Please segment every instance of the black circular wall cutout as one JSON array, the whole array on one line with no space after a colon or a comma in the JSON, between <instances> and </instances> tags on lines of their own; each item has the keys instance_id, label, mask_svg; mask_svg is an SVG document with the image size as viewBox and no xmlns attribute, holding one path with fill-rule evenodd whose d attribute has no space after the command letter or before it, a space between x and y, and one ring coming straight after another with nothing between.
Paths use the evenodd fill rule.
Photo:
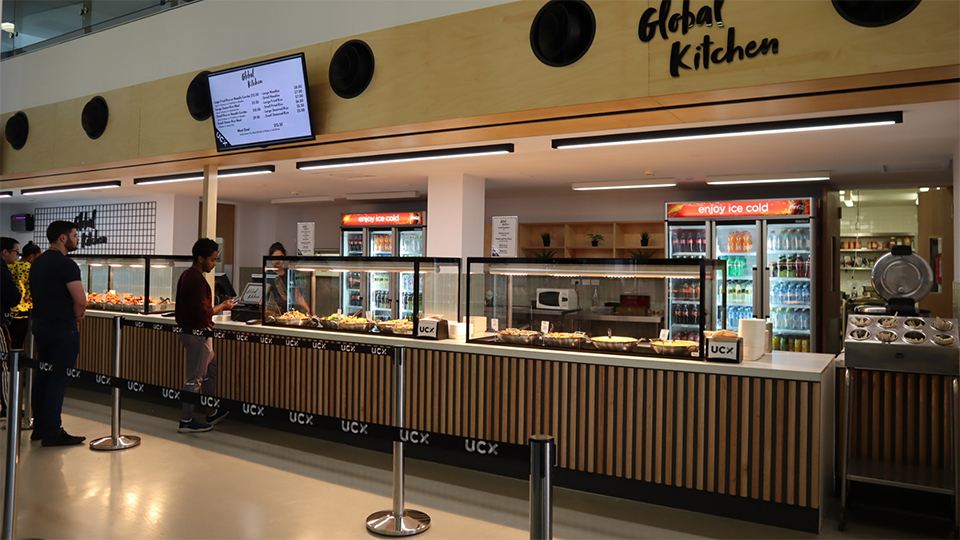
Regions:
<instances>
[{"instance_id":1,"label":"black circular wall cutout","mask_svg":"<svg viewBox=\"0 0 960 540\"><path fill-rule=\"evenodd\" d=\"M5 128L5 135L8 141L15 150L19 150L23 148L27 140L29 132L29 122L25 113L21 111L13 115L7 122Z\"/></svg>"},{"instance_id":2,"label":"black circular wall cutout","mask_svg":"<svg viewBox=\"0 0 960 540\"><path fill-rule=\"evenodd\" d=\"M864 27L879 27L892 24L902 19L911 13L919 4L921 0L832 0L835 9L844 19L853 24Z\"/></svg>"},{"instance_id":3,"label":"black circular wall cutout","mask_svg":"<svg viewBox=\"0 0 960 540\"><path fill-rule=\"evenodd\" d=\"M554 67L562 67L572 64L581 58L590 48L596 32L596 21L593 11L584 0L552 0L543 6L534 19L530 34L531 47L537 58L546 65Z\"/></svg>"},{"instance_id":4,"label":"black circular wall cutout","mask_svg":"<svg viewBox=\"0 0 960 540\"><path fill-rule=\"evenodd\" d=\"M208 76L211 71L202 71L195 76L189 84L186 93L186 105L191 116L198 121L203 121L209 118L212 114L212 105L210 99Z\"/></svg>"},{"instance_id":5,"label":"black circular wall cutout","mask_svg":"<svg viewBox=\"0 0 960 540\"><path fill-rule=\"evenodd\" d=\"M329 79L331 87L338 96L348 99L359 96L367 87L371 81L374 73L375 64L373 52L367 44L360 40L350 40L339 47L331 59L329 70Z\"/></svg>"},{"instance_id":6,"label":"black circular wall cutout","mask_svg":"<svg viewBox=\"0 0 960 540\"><path fill-rule=\"evenodd\" d=\"M86 103L83 109L81 117L81 123L84 130L90 139L98 139L105 131L108 121L109 114L107 102L100 96L96 96Z\"/></svg>"}]
</instances>

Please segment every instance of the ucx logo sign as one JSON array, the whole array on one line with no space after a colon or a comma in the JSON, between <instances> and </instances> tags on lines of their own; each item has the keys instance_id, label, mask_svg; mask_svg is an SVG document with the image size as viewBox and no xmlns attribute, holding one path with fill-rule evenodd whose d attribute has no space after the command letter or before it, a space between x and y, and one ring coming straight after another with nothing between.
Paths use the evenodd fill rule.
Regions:
<instances>
[{"instance_id":1,"label":"ucx logo sign","mask_svg":"<svg viewBox=\"0 0 960 540\"><path fill-rule=\"evenodd\" d=\"M469 439L465 441L465 448L467 452L480 454L483 455L498 455L497 452L498 443L495 443L483 440Z\"/></svg>"},{"instance_id":2,"label":"ucx logo sign","mask_svg":"<svg viewBox=\"0 0 960 540\"><path fill-rule=\"evenodd\" d=\"M353 421L341 420L341 430L348 433L368 435L368 431L369 424Z\"/></svg>"},{"instance_id":3,"label":"ucx logo sign","mask_svg":"<svg viewBox=\"0 0 960 540\"><path fill-rule=\"evenodd\" d=\"M252 416L256 416L263 417L265 407L253 404L243 404L242 409L243 413Z\"/></svg>"},{"instance_id":4,"label":"ucx logo sign","mask_svg":"<svg viewBox=\"0 0 960 540\"><path fill-rule=\"evenodd\" d=\"M314 416L309 414L301 413L289 412L289 418L291 423L303 425L313 425L313 420Z\"/></svg>"},{"instance_id":5,"label":"ucx logo sign","mask_svg":"<svg viewBox=\"0 0 960 540\"><path fill-rule=\"evenodd\" d=\"M415 430L401 429L400 432L400 437L401 441L416 444L425 445L429 445L428 439L429 435L428 433L423 433Z\"/></svg>"}]
</instances>

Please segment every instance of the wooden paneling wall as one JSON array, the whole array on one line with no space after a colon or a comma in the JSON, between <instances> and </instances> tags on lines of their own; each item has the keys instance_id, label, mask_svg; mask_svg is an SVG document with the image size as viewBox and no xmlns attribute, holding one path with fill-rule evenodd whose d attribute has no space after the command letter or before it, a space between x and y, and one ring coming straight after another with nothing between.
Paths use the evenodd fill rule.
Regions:
<instances>
[{"instance_id":1,"label":"wooden paneling wall","mask_svg":"<svg viewBox=\"0 0 960 540\"><path fill-rule=\"evenodd\" d=\"M942 376L856 370L852 385L854 398L852 404L851 458L947 469L952 469L949 416L950 377ZM839 476L843 446L845 394L844 369L838 369L836 380L837 387L836 456L838 466L836 472Z\"/></svg>"},{"instance_id":2,"label":"wooden paneling wall","mask_svg":"<svg viewBox=\"0 0 960 540\"><path fill-rule=\"evenodd\" d=\"M819 508L820 384L815 383L523 359L412 349L406 367L407 424L410 428L522 444L530 434L546 433L557 437L559 466L568 469L806 507Z\"/></svg>"},{"instance_id":3,"label":"wooden paneling wall","mask_svg":"<svg viewBox=\"0 0 960 540\"><path fill-rule=\"evenodd\" d=\"M107 375L111 375L113 371L113 319L104 318L86 317L79 325L81 336L81 346L77 364L78 369Z\"/></svg>"},{"instance_id":4,"label":"wooden paneling wall","mask_svg":"<svg viewBox=\"0 0 960 540\"><path fill-rule=\"evenodd\" d=\"M567 469L808 508L820 508L820 383L538 360L415 349L408 349L405 371L405 415L408 428L502 442L524 443L529 435L544 433L557 437L559 466ZM392 358L260 344L258 334L250 334L250 342L213 340L219 364L218 395L229 399L382 424L391 424L393 395ZM122 344L122 377L178 389L183 383L183 349L176 334L124 326ZM110 352L110 319L88 319L84 329L80 368L108 373Z\"/></svg>"}]
</instances>

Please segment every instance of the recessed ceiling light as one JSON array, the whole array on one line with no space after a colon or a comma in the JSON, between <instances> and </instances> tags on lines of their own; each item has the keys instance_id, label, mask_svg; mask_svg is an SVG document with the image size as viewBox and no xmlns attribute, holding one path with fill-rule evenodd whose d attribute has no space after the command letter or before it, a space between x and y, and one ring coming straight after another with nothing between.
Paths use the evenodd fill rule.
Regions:
<instances>
[{"instance_id":1,"label":"recessed ceiling light","mask_svg":"<svg viewBox=\"0 0 960 540\"><path fill-rule=\"evenodd\" d=\"M920 187L919 190L921 192L929 192L930 190L930 188L928 187Z\"/></svg>"},{"instance_id":2,"label":"recessed ceiling light","mask_svg":"<svg viewBox=\"0 0 960 540\"><path fill-rule=\"evenodd\" d=\"M830 179L829 171L815 171L813 172L787 173L768 173L733 175L723 175L719 176L711 175L707 175L707 184L712 185L748 184L767 183L802 182L821 181L825 181Z\"/></svg>"},{"instance_id":3,"label":"recessed ceiling light","mask_svg":"<svg viewBox=\"0 0 960 540\"><path fill-rule=\"evenodd\" d=\"M675 178L671 177L667 178L663 178L636 180L574 183L570 186L575 191L593 190L609 190L628 189L649 188L670 187L677 186Z\"/></svg>"}]
</instances>

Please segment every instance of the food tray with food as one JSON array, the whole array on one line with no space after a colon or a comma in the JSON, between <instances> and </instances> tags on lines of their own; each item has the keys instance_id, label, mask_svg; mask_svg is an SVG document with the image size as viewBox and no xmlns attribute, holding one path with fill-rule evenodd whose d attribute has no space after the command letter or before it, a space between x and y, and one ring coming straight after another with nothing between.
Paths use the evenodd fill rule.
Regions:
<instances>
[{"instance_id":1,"label":"food tray with food","mask_svg":"<svg viewBox=\"0 0 960 540\"><path fill-rule=\"evenodd\" d=\"M627 352L633 349L637 345L639 340L631 337L617 336L600 336L591 338L591 344L597 349L606 351Z\"/></svg>"},{"instance_id":2,"label":"food tray with food","mask_svg":"<svg viewBox=\"0 0 960 540\"><path fill-rule=\"evenodd\" d=\"M658 354L669 355L687 356L699 349L699 343L692 341L680 340L660 341L650 341L651 348Z\"/></svg>"},{"instance_id":3,"label":"food tray with food","mask_svg":"<svg viewBox=\"0 0 960 540\"><path fill-rule=\"evenodd\" d=\"M582 333L550 332L541 336L543 345L553 347L580 348L586 340L586 335Z\"/></svg>"},{"instance_id":4,"label":"food tray with food","mask_svg":"<svg viewBox=\"0 0 960 540\"><path fill-rule=\"evenodd\" d=\"M530 345L536 342L540 337L540 333L532 330L506 329L497 333L498 340L506 343L517 344Z\"/></svg>"},{"instance_id":5,"label":"food tray with food","mask_svg":"<svg viewBox=\"0 0 960 540\"><path fill-rule=\"evenodd\" d=\"M362 317L344 316L339 320L339 329L343 330L359 332L367 332L376 326L376 323Z\"/></svg>"},{"instance_id":6,"label":"food tray with food","mask_svg":"<svg viewBox=\"0 0 960 540\"><path fill-rule=\"evenodd\" d=\"M849 343L888 345L895 344L917 347L930 347L939 348L953 346L958 343L958 339L955 320L948 319L913 316L885 315L852 315L848 317L845 340Z\"/></svg>"}]
</instances>

